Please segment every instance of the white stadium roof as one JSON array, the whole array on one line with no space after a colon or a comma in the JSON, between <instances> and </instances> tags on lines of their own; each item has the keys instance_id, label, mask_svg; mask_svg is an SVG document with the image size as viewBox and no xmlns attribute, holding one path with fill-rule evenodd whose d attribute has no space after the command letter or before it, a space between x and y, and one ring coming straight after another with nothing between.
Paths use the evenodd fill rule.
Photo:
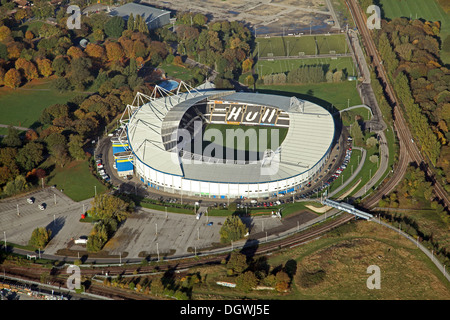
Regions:
<instances>
[{"instance_id":1,"label":"white stadium roof","mask_svg":"<svg viewBox=\"0 0 450 320\"><path fill-rule=\"evenodd\" d=\"M296 176L314 167L329 151L333 142L335 129L334 120L329 112L317 104L307 101L300 100L301 108L295 108L292 103L299 100L289 97L265 94L237 92L228 90L211 90L204 88L206 90L195 90L154 99L142 105L132 109L131 116L126 128L130 147L134 154L141 162L155 170L172 175L180 176L186 179L223 183L258 183L281 180ZM239 103L246 103L270 107L275 107L288 113L289 117L289 130L281 146L279 169L274 173L261 175L261 162L249 164L226 164L222 163L208 164L186 163L175 156L173 152L167 151L162 139L161 129L178 127L179 121L190 107L203 99L214 100L224 100Z\"/></svg>"}]
</instances>

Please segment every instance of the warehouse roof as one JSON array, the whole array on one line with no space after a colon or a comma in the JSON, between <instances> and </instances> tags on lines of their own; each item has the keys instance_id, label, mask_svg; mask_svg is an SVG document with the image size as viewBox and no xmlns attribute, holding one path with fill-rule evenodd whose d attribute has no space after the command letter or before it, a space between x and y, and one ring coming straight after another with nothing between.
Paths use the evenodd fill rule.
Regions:
<instances>
[{"instance_id":1,"label":"warehouse roof","mask_svg":"<svg viewBox=\"0 0 450 320\"><path fill-rule=\"evenodd\" d=\"M134 17L141 15L146 23L148 23L154 19L162 15L166 14L170 14L170 11L159 9L149 6L136 3L128 3L116 8L110 12L110 16L119 16L127 20L131 13L132 13Z\"/></svg>"}]
</instances>

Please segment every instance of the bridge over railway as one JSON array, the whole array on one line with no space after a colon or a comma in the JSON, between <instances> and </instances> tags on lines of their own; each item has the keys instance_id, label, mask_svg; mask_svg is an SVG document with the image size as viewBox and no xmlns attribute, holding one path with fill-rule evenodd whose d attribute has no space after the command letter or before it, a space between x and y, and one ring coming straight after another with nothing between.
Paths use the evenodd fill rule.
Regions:
<instances>
[{"instance_id":1,"label":"bridge over railway","mask_svg":"<svg viewBox=\"0 0 450 320\"><path fill-rule=\"evenodd\" d=\"M347 212L356 216L367 220L371 220L374 216L361 210L355 208L354 206L344 202L338 202L333 200L327 199L326 199L322 201L322 204Z\"/></svg>"}]
</instances>

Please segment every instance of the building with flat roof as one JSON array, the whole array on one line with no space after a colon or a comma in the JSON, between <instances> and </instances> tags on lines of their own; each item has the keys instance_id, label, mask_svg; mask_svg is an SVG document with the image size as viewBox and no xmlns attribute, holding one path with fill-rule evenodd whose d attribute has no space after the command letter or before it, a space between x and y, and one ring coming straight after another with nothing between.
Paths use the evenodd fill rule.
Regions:
<instances>
[{"instance_id":1,"label":"building with flat roof","mask_svg":"<svg viewBox=\"0 0 450 320\"><path fill-rule=\"evenodd\" d=\"M127 20L131 14L135 17L138 15L142 16L143 19L146 23L149 29L155 29L161 27L170 23L170 11L168 11L145 5L137 3L128 3L110 11L110 16L117 16L121 17L125 20Z\"/></svg>"}]
</instances>

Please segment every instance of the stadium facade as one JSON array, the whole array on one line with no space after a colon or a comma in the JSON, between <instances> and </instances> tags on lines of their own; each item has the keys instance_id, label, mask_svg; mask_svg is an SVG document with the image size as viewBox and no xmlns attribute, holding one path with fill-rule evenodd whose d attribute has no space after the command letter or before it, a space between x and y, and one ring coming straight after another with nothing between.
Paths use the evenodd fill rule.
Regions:
<instances>
[{"instance_id":1,"label":"stadium facade","mask_svg":"<svg viewBox=\"0 0 450 320\"><path fill-rule=\"evenodd\" d=\"M132 105L128 105L121 119L122 128L117 137L112 138L115 157L118 172L125 171L130 172L130 162L135 175L148 186L171 194L218 198L257 198L294 192L312 180L326 163L332 149L335 132L335 124L332 116L327 110L312 102L291 97L226 90L216 90L208 83L194 89L181 82L176 92L169 92L157 86L151 97L137 93ZM197 150L185 147L190 138L202 137L204 128L209 124L222 124L233 125L238 129L244 126L255 126L271 128L288 128L285 138L275 150L268 149L263 152L257 152L258 157L235 158L224 156L219 152L205 152L207 148ZM242 136L237 136L237 140L250 139L237 131Z\"/></svg>"}]
</instances>

